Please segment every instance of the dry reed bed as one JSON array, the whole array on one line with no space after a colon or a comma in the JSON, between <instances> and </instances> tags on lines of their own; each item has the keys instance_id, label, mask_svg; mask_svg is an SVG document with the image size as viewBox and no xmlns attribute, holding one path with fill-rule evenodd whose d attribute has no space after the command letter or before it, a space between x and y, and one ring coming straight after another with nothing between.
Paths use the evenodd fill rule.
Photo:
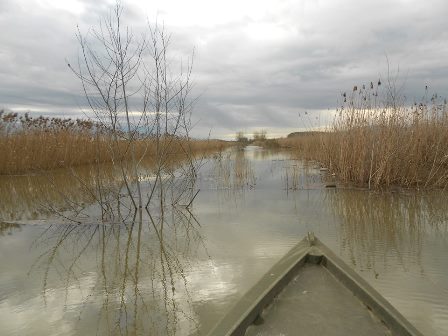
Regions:
<instances>
[{"instance_id":1,"label":"dry reed bed","mask_svg":"<svg viewBox=\"0 0 448 336\"><path fill-rule=\"evenodd\" d=\"M7 113L0 110L0 174L21 174L39 170L46 170L97 163L128 161L130 157L129 142L125 140L114 141L113 137L108 130L89 120L52 118L41 117L33 118L27 114L20 116L16 113ZM229 143L217 140L194 140L176 137L163 137L158 139L135 140L137 157L151 158L155 156L163 157L166 161L168 156L176 155L195 156L221 150L230 145Z\"/></svg>"},{"instance_id":2,"label":"dry reed bed","mask_svg":"<svg viewBox=\"0 0 448 336\"><path fill-rule=\"evenodd\" d=\"M371 83L369 88L354 88L349 98L344 94L344 105L336 111L334 122L327 131L306 133L290 138L278 140L281 146L294 148L297 154L304 159L318 161L336 175L339 181L374 188L395 186L417 188L446 188L448 184L448 115L447 102L436 95L429 97L427 92L421 102L409 106L388 87L383 95L378 95L379 87Z\"/></svg>"}]
</instances>

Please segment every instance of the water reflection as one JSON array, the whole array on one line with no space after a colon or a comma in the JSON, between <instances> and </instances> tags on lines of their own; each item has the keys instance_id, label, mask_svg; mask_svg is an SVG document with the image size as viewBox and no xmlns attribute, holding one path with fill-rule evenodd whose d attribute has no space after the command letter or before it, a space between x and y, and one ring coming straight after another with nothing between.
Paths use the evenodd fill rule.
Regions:
<instances>
[{"instance_id":1,"label":"water reflection","mask_svg":"<svg viewBox=\"0 0 448 336\"><path fill-rule=\"evenodd\" d=\"M21 229L21 225L13 223L1 222L0 223L0 236L8 235L12 235L13 232Z\"/></svg>"},{"instance_id":2,"label":"water reflection","mask_svg":"<svg viewBox=\"0 0 448 336\"><path fill-rule=\"evenodd\" d=\"M448 298L448 275L446 271L448 240L448 216L445 205L448 199L448 195L442 191L418 192L370 192L363 190L335 190L327 193L328 203L339 223L338 234L340 238L339 246L340 254L348 261L405 316L426 335L445 335L448 329L448 309L446 305Z\"/></svg>"},{"instance_id":3,"label":"water reflection","mask_svg":"<svg viewBox=\"0 0 448 336\"><path fill-rule=\"evenodd\" d=\"M284 190L288 191L304 190L321 189L325 180L325 175L321 174L312 164L305 162L297 160L290 159L283 161L287 163L283 167L283 173L282 178L284 186Z\"/></svg>"},{"instance_id":4,"label":"water reflection","mask_svg":"<svg viewBox=\"0 0 448 336\"><path fill-rule=\"evenodd\" d=\"M20 221L46 219L54 216L54 209L61 211L72 209L75 204L80 205L90 204L94 201L94 197L90 191L97 181L96 168L89 166L84 167L79 167L71 170L63 169L57 170L50 172L33 175L13 176L0 176L0 219L7 221ZM102 184L109 186L118 186L120 182L116 175L113 174L109 166L104 165L101 170Z\"/></svg>"},{"instance_id":5,"label":"water reflection","mask_svg":"<svg viewBox=\"0 0 448 336\"><path fill-rule=\"evenodd\" d=\"M200 326L193 309L186 273L200 254L208 255L199 229L200 225L190 209L197 192L194 188L195 177L191 169L179 167L174 170L158 169L155 173L149 169L140 173L142 189L148 200L144 208L134 209L122 179L112 171L91 169L57 173L18 180L25 182L14 186L13 197L20 197L16 190L33 192L20 210L47 208L49 214L58 216L57 224L49 225L31 244L32 255L35 259L27 275L32 279L41 278L42 299L47 315L53 312L55 300L64 298L64 307L56 308L58 314L64 313L55 323L62 325L66 333L70 328L65 324L74 324L78 334L91 334L95 329L97 334L114 335L194 335ZM7 294L0 293L0 299L6 298L5 304L14 305L14 288L6 275L0 278L0 284L6 279ZM26 312L39 310L40 302L33 302L16 311L14 320L26 316ZM22 225L1 221L0 231L1 235L10 233ZM12 211L12 202L4 206L11 219L24 218ZM68 175L72 183L63 183ZM26 288L27 295L33 292ZM17 332L17 327L9 332ZM35 332L42 333L46 328ZM36 217L43 215L37 212Z\"/></svg>"},{"instance_id":6,"label":"water reflection","mask_svg":"<svg viewBox=\"0 0 448 336\"><path fill-rule=\"evenodd\" d=\"M121 165L96 165L74 169L49 172L41 175L5 177L0 182L2 199L0 213L5 223L1 227L2 234L20 226L11 221L18 221L37 224L44 222L49 226L32 243L31 250L37 254L28 274L33 278L41 278L42 299L45 307L51 306L57 296L64 296L64 309L79 317L67 319L72 323L77 320L76 331L81 334L91 334L94 329L97 334L118 335L193 335L198 329L199 322L193 310L186 273L198 253L208 255L199 230L200 225L190 209L199 191L195 188L197 167L201 163L190 156L186 159L176 160L169 155L156 162L147 161L140 165L137 182ZM142 207L136 207L136 195L141 194ZM57 224L48 225L57 219Z\"/></svg>"},{"instance_id":7,"label":"water reflection","mask_svg":"<svg viewBox=\"0 0 448 336\"><path fill-rule=\"evenodd\" d=\"M35 261L31 271L43 274L42 285L42 299L46 300L52 288L58 288L60 283L64 283L65 299L65 306L79 306L79 320L76 328L83 334L89 334L96 329L98 334L117 335L191 335L198 330L198 322L192 307L185 270L197 256L198 253L205 251L197 220L187 208L166 207L164 212L156 215L146 211L140 220L125 222L120 225L77 225L52 225L34 242L34 246L45 246L45 251ZM79 288L88 293L77 302L72 298ZM84 280L90 276L90 281ZM85 269L90 270L86 275Z\"/></svg>"},{"instance_id":8,"label":"water reflection","mask_svg":"<svg viewBox=\"0 0 448 336\"><path fill-rule=\"evenodd\" d=\"M256 176L251 162L248 157L248 153L245 149L238 148L238 149L220 153L214 157L214 171L213 178L216 183L216 190L239 190L247 188L252 189L256 186Z\"/></svg>"},{"instance_id":9,"label":"water reflection","mask_svg":"<svg viewBox=\"0 0 448 336\"><path fill-rule=\"evenodd\" d=\"M444 205L448 200L448 195L442 192L414 193L369 192L362 190L336 190L328 192L328 200L336 218L339 218L340 226L341 247L349 253L352 263L360 268L373 269L376 276L380 275L376 271L379 261L382 265L382 269L390 267L392 263L397 267L397 260L392 262L387 257L392 251L398 260L398 265L406 270L408 262L418 263L424 268L421 261L423 242L427 230L439 230L446 231L448 223L448 214L445 210Z\"/></svg>"},{"instance_id":10,"label":"water reflection","mask_svg":"<svg viewBox=\"0 0 448 336\"><path fill-rule=\"evenodd\" d=\"M59 181L55 193L63 192L62 207L69 198L76 204L84 202L84 207L69 208L61 213L76 221L46 221L44 225L0 226L0 262L3 266L0 281L0 333L19 335L22 330L29 331L50 318L61 334L150 335L187 335L206 334L223 314L295 243L311 230L360 273L422 331L434 335L444 335L448 329L447 284L448 214L445 210L447 196L443 192L413 193L375 193L364 190L326 189L322 171L313 166L291 159L288 153L268 153L258 148L247 148L217 154L202 165L196 176L187 164L178 169L142 170L139 175L144 195L151 201L139 211L135 211L126 197L125 186L111 178L101 177L102 193L108 208L103 212L97 203L98 195L95 191L98 175L93 170L87 190L80 182ZM40 335L48 335L48 326L41 327ZM16 325L8 329L7 321L16 321ZM94 195L76 198L90 190ZM79 188L72 195L70 185ZM46 193L43 181L41 192Z\"/></svg>"},{"instance_id":11,"label":"water reflection","mask_svg":"<svg viewBox=\"0 0 448 336\"><path fill-rule=\"evenodd\" d=\"M134 213L133 199L128 195L134 193L135 182L121 167L108 164L84 166L68 169L60 169L33 175L13 176L0 176L0 220L8 222L35 222L55 218L81 223L98 221L119 222L126 220ZM168 197L163 193L170 191L173 203L183 202L188 205L197 190L192 190L195 182L195 172L202 163L202 159L189 157L187 162L183 156L170 155L165 158L163 162L148 159L142 162L139 169L139 181L143 190L144 205L148 206L158 197L154 197L156 192L163 198Z\"/></svg>"}]
</instances>

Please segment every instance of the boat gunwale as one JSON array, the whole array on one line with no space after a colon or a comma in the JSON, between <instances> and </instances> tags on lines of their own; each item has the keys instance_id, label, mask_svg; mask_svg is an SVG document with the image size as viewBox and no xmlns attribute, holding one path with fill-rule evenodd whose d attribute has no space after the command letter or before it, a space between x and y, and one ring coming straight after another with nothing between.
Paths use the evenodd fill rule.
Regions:
<instances>
[{"instance_id":1,"label":"boat gunwale","mask_svg":"<svg viewBox=\"0 0 448 336\"><path fill-rule=\"evenodd\" d=\"M269 304L287 285L305 263L319 264L324 267L369 309L389 328L393 335L414 336L424 336L412 324L367 282L319 240L315 237L312 244L305 238L297 244L283 257L237 302L207 335L243 336L248 328Z\"/></svg>"}]
</instances>

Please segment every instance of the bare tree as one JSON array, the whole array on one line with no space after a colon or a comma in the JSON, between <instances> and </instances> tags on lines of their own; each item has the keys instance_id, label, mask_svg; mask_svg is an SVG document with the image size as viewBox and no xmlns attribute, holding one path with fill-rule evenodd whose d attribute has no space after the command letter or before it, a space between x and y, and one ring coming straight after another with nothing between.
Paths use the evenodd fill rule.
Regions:
<instances>
[{"instance_id":1,"label":"bare tree","mask_svg":"<svg viewBox=\"0 0 448 336\"><path fill-rule=\"evenodd\" d=\"M164 25L148 23L147 33L135 34L130 27L123 25L123 8L118 1L107 17L101 20L98 28L93 28L82 34L78 26L77 35L80 51L76 66L68 65L75 75L80 79L87 102L96 119L108 133L102 137L108 137L110 142L109 149L110 160L120 173L130 204L122 200L119 190L114 197L120 206L130 206L136 210L148 205L155 194L156 186L162 182L162 172L166 168L170 152L174 143L181 146L190 163L190 168L194 170L189 145L190 119L192 107L195 100L190 98L192 87L191 78L194 52L186 64L180 63L178 71L173 70L169 50L171 35L167 33ZM151 151L155 165L155 179L145 195L139 174L142 161L155 143L155 151ZM112 207L105 205L101 184L99 183L95 193L103 212L109 212ZM164 187L158 189L162 199ZM185 141L177 141L180 137Z\"/></svg>"}]
</instances>

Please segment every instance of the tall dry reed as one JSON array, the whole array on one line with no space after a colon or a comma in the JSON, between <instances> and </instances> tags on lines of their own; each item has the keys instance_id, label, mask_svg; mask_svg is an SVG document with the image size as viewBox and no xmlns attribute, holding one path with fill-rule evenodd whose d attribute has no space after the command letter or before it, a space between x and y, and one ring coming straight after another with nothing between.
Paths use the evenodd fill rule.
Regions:
<instances>
[{"instance_id":1,"label":"tall dry reed","mask_svg":"<svg viewBox=\"0 0 448 336\"><path fill-rule=\"evenodd\" d=\"M0 174L21 174L34 171L77 166L88 164L109 162L113 160L124 161L130 160L129 142L124 140L115 142L108 129L89 120L40 117L33 118L27 114L20 116L16 113L0 111ZM136 150L138 158L150 158L155 156L157 152L163 153L163 160L167 160L174 155L199 155L221 150L230 144L226 142L217 140L194 140L178 137L167 136L158 139L148 138L136 140Z\"/></svg>"},{"instance_id":2,"label":"tall dry reed","mask_svg":"<svg viewBox=\"0 0 448 336\"><path fill-rule=\"evenodd\" d=\"M298 154L306 159L318 161L336 175L340 181L373 188L396 186L419 188L437 187L444 188L448 186L448 113L447 102L436 95L429 95L427 87L422 100L407 106L404 98L391 85L381 90L381 82L360 87L355 86L349 95L344 93L342 107L338 109L333 123L326 132L315 132L281 140L281 145L295 148Z\"/></svg>"}]
</instances>

